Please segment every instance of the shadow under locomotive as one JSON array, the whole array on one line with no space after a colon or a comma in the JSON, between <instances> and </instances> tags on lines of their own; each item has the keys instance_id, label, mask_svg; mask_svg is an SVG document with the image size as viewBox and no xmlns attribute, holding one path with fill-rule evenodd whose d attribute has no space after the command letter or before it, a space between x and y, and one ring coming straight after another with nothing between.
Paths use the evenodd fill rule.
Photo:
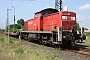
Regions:
<instances>
[{"instance_id":1,"label":"shadow under locomotive","mask_svg":"<svg viewBox=\"0 0 90 60\"><path fill-rule=\"evenodd\" d=\"M49 45L51 44L41 44L37 41L35 40L31 40L33 41L28 41L30 42L41 45L48 47L54 48L62 51L70 51L75 53L76 50L76 52L79 51L87 51L85 50L90 51L89 46L87 45L83 45L79 43L80 44L75 44L75 46L70 45L66 44L60 44L62 45L55 44ZM84 41L83 43L85 43Z\"/></svg>"},{"instance_id":2,"label":"shadow under locomotive","mask_svg":"<svg viewBox=\"0 0 90 60\"><path fill-rule=\"evenodd\" d=\"M28 42L30 42L41 45L49 47L56 48L62 50L67 50L65 49L70 50L74 51L72 50L79 51L82 49L89 50L88 48L90 47L86 45L82 45L84 43L86 42L82 42L82 43L81 45L81 42L77 42L79 43L74 45L74 46L67 43L65 44L59 44L61 45L57 44L52 44L46 43L42 43L39 41L32 39L33 40L28 40ZM24 38L24 40L25 40L25 39Z\"/></svg>"}]
</instances>

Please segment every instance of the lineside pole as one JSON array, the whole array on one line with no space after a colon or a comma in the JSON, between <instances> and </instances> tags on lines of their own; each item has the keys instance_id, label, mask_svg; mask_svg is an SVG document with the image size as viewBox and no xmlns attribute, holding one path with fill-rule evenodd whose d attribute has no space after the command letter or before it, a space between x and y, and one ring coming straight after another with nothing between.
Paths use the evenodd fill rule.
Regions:
<instances>
[{"instance_id":1,"label":"lineside pole","mask_svg":"<svg viewBox=\"0 0 90 60\"><path fill-rule=\"evenodd\" d=\"M8 42L9 40L9 12L8 11L12 9L7 9L7 21L8 33Z\"/></svg>"},{"instance_id":2,"label":"lineside pole","mask_svg":"<svg viewBox=\"0 0 90 60\"><path fill-rule=\"evenodd\" d=\"M9 40L9 17L8 10L10 9L7 9L7 21L8 33L8 42Z\"/></svg>"},{"instance_id":3,"label":"lineside pole","mask_svg":"<svg viewBox=\"0 0 90 60\"><path fill-rule=\"evenodd\" d=\"M20 31L19 40L20 45L21 43L21 33Z\"/></svg>"}]
</instances>

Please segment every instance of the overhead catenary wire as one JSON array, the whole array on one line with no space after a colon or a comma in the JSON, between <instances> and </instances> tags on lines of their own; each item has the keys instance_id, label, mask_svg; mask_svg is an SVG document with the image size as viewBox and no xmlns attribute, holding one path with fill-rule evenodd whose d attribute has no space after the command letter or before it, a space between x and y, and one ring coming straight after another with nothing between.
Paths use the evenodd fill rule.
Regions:
<instances>
[{"instance_id":1,"label":"overhead catenary wire","mask_svg":"<svg viewBox=\"0 0 90 60\"><path fill-rule=\"evenodd\" d=\"M15 7L19 7L21 2L23 1L21 0L15 5Z\"/></svg>"},{"instance_id":2,"label":"overhead catenary wire","mask_svg":"<svg viewBox=\"0 0 90 60\"><path fill-rule=\"evenodd\" d=\"M56 4L52 2L41 1L34 1L37 2L49 3Z\"/></svg>"},{"instance_id":3,"label":"overhead catenary wire","mask_svg":"<svg viewBox=\"0 0 90 60\"><path fill-rule=\"evenodd\" d=\"M43 1L31 0L24 0L25 1L31 1L35 2L39 2L43 3L41 2L46 3L51 3L56 4L52 2ZM17 0L11 0L14 1L19 1ZM22 0L20 0L20 1L24 1Z\"/></svg>"},{"instance_id":4,"label":"overhead catenary wire","mask_svg":"<svg viewBox=\"0 0 90 60\"><path fill-rule=\"evenodd\" d=\"M24 3L25 0L21 0L18 2L19 3L15 5L16 10L19 11L20 10L19 7L22 7ZM22 2L22 3L21 4L21 2Z\"/></svg>"},{"instance_id":5,"label":"overhead catenary wire","mask_svg":"<svg viewBox=\"0 0 90 60\"><path fill-rule=\"evenodd\" d=\"M19 7L23 6L24 2L27 1L39 2L43 3L41 2L45 3L49 3L56 4L52 2L41 1L33 0L20 0L18 4L15 5L15 6L17 9L17 11ZM14 1L19 1L17 0L11 0ZM22 3L21 4L21 2L22 2Z\"/></svg>"}]
</instances>

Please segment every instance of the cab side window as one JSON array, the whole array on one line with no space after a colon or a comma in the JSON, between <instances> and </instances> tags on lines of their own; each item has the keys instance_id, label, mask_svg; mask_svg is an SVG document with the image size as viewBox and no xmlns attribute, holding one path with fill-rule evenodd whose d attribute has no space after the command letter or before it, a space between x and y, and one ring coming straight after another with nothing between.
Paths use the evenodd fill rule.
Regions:
<instances>
[{"instance_id":1,"label":"cab side window","mask_svg":"<svg viewBox=\"0 0 90 60\"><path fill-rule=\"evenodd\" d=\"M63 21L64 20L67 20L67 16L62 16Z\"/></svg>"}]
</instances>

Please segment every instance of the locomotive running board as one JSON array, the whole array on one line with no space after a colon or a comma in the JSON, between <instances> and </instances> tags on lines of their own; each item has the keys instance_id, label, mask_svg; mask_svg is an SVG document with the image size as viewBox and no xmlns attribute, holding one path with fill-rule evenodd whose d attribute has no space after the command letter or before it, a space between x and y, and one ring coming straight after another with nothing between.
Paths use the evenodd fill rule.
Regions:
<instances>
[{"instance_id":1,"label":"locomotive running board","mask_svg":"<svg viewBox=\"0 0 90 60\"><path fill-rule=\"evenodd\" d=\"M21 33L40 33L43 34L41 33L51 34L53 32L51 31L21 31Z\"/></svg>"},{"instance_id":2,"label":"locomotive running board","mask_svg":"<svg viewBox=\"0 0 90 60\"><path fill-rule=\"evenodd\" d=\"M54 44L60 44L62 43L55 42L51 42Z\"/></svg>"}]
</instances>

